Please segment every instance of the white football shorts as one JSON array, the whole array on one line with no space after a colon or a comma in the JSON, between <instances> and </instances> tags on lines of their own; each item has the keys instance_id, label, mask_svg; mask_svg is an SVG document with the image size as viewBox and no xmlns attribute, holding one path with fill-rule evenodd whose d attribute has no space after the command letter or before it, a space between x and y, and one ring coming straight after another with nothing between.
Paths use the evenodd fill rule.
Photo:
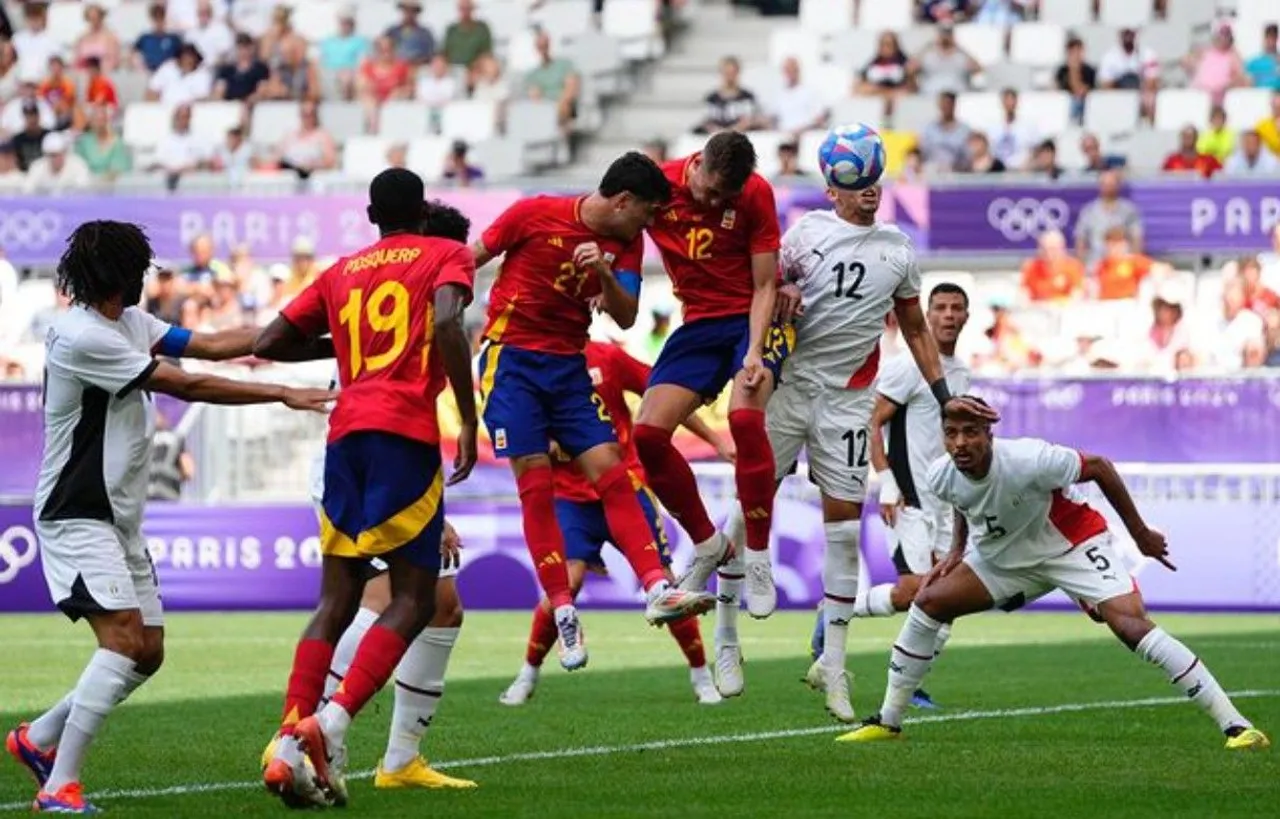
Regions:
<instances>
[{"instance_id":1,"label":"white football shorts","mask_svg":"<svg viewBox=\"0 0 1280 819\"><path fill-rule=\"evenodd\" d=\"M165 623L155 568L140 532L124 532L109 522L83 519L35 522L43 569L52 600L73 621L90 614L138 609L141 613L144 626L160 627Z\"/></svg>"},{"instance_id":2,"label":"white football shorts","mask_svg":"<svg viewBox=\"0 0 1280 819\"><path fill-rule=\"evenodd\" d=\"M951 551L954 523L951 507L934 503L924 508L904 507L899 509L896 523L889 531L889 543L892 559L899 575L924 575L931 569L936 560L940 560Z\"/></svg>"},{"instance_id":3,"label":"white football shorts","mask_svg":"<svg viewBox=\"0 0 1280 819\"><path fill-rule=\"evenodd\" d=\"M996 608L1012 611L1058 588L1076 601L1095 605L1137 591L1136 583L1114 548L1111 534L1107 532L1082 543L1063 555L1046 560L1034 566L1014 570L995 567L974 549L970 549L964 559L990 593Z\"/></svg>"},{"instance_id":4,"label":"white football shorts","mask_svg":"<svg viewBox=\"0 0 1280 819\"><path fill-rule=\"evenodd\" d=\"M778 480L794 471L802 448L807 454L810 480L827 496L837 500L860 503L865 499L869 468L868 427L874 405L872 390L836 390L813 392L802 390L793 385L783 384L768 403L766 415L767 430L776 461Z\"/></svg>"}]
</instances>

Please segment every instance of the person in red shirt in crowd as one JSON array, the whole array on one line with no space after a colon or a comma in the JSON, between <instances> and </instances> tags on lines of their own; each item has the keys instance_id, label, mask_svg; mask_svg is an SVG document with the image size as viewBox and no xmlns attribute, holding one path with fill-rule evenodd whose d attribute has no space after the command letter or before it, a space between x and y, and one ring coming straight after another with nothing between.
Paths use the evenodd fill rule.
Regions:
<instances>
[{"instance_id":1,"label":"person in red shirt in crowd","mask_svg":"<svg viewBox=\"0 0 1280 819\"><path fill-rule=\"evenodd\" d=\"M1099 262L1095 272L1097 298L1104 300L1136 298L1142 280L1151 273L1152 261L1149 257L1132 251L1127 234L1123 227L1114 227L1106 233L1106 254Z\"/></svg>"},{"instance_id":2,"label":"person in red shirt in crowd","mask_svg":"<svg viewBox=\"0 0 1280 819\"><path fill-rule=\"evenodd\" d=\"M1082 263L1068 252L1064 235L1059 230L1048 230L1039 237L1040 254L1024 262L1022 270L1022 288L1028 300L1035 302L1071 300L1080 296L1084 293L1085 273Z\"/></svg>"},{"instance_id":3,"label":"person in red shirt in crowd","mask_svg":"<svg viewBox=\"0 0 1280 819\"><path fill-rule=\"evenodd\" d=\"M389 37L381 36L374 41L372 54L361 64L357 80L359 97L365 108L366 119L372 130L376 130L378 110L383 103L393 99L410 99L413 92L413 68L408 62L397 56L395 44Z\"/></svg>"},{"instance_id":4,"label":"person in red shirt in crowd","mask_svg":"<svg viewBox=\"0 0 1280 819\"><path fill-rule=\"evenodd\" d=\"M86 101L89 106L100 105L108 106L113 114L119 107L119 102L116 87L110 78L103 72L101 59L97 57L91 57L86 60L87 81L86 94Z\"/></svg>"},{"instance_id":5,"label":"person in red shirt in crowd","mask_svg":"<svg viewBox=\"0 0 1280 819\"><path fill-rule=\"evenodd\" d=\"M1249 256L1240 260L1238 264L1238 273L1244 289L1246 307L1264 316L1280 307L1280 296L1263 284L1261 280L1262 270L1260 262L1256 256Z\"/></svg>"},{"instance_id":6,"label":"person in red shirt in crowd","mask_svg":"<svg viewBox=\"0 0 1280 819\"><path fill-rule=\"evenodd\" d=\"M1162 168L1163 172L1182 173L1195 173L1207 179L1222 169L1221 163L1213 156L1197 151L1198 131L1194 126L1187 125L1179 133L1179 149L1167 157Z\"/></svg>"},{"instance_id":7,"label":"person in red shirt in crowd","mask_svg":"<svg viewBox=\"0 0 1280 819\"><path fill-rule=\"evenodd\" d=\"M71 126L75 114L77 99L77 91L75 82L67 72L65 60L59 54L49 58L48 73L38 86L37 94L47 102L54 112L57 124L56 130L66 129Z\"/></svg>"},{"instance_id":8,"label":"person in red shirt in crowd","mask_svg":"<svg viewBox=\"0 0 1280 819\"><path fill-rule=\"evenodd\" d=\"M670 571L670 546L658 505L646 483L634 445L632 416L625 395L642 395L648 383L651 369L614 344L592 341L585 348L586 363L595 388L612 420L627 465L636 477L638 498L652 527L669 583L674 579ZM613 543L599 496L580 469L560 452L553 460L556 518L564 535L571 589L576 599L588 571L606 574L602 551L605 542ZM523 706L533 695L540 676L541 665L557 636L551 603L545 596L534 610L532 627L523 665L517 677L500 698L502 705ZM708 665L697 619L692 617L670 623L669 630L687 658L695 695L701 704L715 704L722 701ZM685 420L685 427L716 448L721 457L732 461L733 449L694 414Z\"/></svg>"}]
</instances>

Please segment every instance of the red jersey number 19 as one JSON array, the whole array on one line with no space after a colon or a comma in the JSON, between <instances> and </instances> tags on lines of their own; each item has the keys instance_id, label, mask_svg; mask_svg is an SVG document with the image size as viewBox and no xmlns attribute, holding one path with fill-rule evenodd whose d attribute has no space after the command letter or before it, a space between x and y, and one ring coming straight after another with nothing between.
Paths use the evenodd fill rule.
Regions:
<instances>
[{"instance_id":1,"label":"red jersey number 19","mask_svg":"<svg viewBox=\"0 0 1280 819\"><path fill-rule=\"evenodd\" d=\"M367 299L363 288L354 288L349 291L346 303L339 313L339 320L348 331L350 378L354 380L362 373L371 374L394 364L404 352L409 340L411 320L410 313L410 296L406 287L398 281L384 281L372 290ZM371 355L364 352L363 326L365 322L374 334L390 333L393 338L388 350ZM429 306L425 323L426 337L422 352L422 368L426 369L434 325Z\"/></svg>"}]
</instances>

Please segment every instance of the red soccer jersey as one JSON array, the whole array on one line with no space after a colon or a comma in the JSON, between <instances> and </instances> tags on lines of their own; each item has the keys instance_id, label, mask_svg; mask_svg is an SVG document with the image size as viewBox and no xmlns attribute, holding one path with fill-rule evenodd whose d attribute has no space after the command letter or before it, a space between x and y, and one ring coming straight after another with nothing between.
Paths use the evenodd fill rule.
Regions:
<instances>
[{"instance_id":1,"label":"red soccer jersey","mask_svg":"<svg viewBox=\"0 0 1280 819\"><path fill-rule=\"evenodd\" d=\"M702 207L693 200L687 182L690 158L665 162L663 169L673 188L672 200L655 218L648 231L659 250L677 297L682 301L685 321L749 314L754 289L750 256L759 253L771 253L779 250L781 237L773 189L760 174L752 174L740 196L728 206L713 210Z\"/></svg>"},{"instance_id":2,"label":"red soccer jersey","mask_svg":"<svg viewBox=\"0 0 1280 819\"><path fill-rule=\"evenodd\" d=\"M565 355L580 354L587 342L591 320L590 301L602 292L597 274L578 269L573 262L574 249L582 243L595 242L611 261L615 272L641 273L644 239L639 235L630 244L596 234L581 221L580 210L583 198L541 196L522 200L509 208L482 234L481 242L492 256L506 254L490 295L485 337L492 341L534 351Z\"/></svg>"},{"instance_id":3,"label":"red soccer jersey","mask_svg":"<svg viewBox=\"0 0 1280 819\"><path fill-rule=\"evenodd\" d=\"M643 480L643 473L633 439L633 420L625 398L626 392L642 396L648 384L650 367L632 357L616 344L588 342L585 352L588 370L595 388L612 420L623 454L624 462L639 479ZM583 502L599 501L597 493L576 465L571 462L554 464L555 496L560 499Z\"/></svg>"},{"instance_id":4,"label":"red soccer jersey","mask_svg":"<svg viewBox=\"0 0 1280 819\"><path fill-rule=\"evenodd\" d=\"M475 272L473 255L465 245L449 240L397 233L335 263L283 309L282 315L301 332L311 336L332 333L342 390L329 421L329 442L334 442L351 432L372 430L390 432L430 444L439 444L440 435L435 402L445 383L443 365L433 345L435 291L448 283L472 290Z\"/></svg>"}]
</instances>

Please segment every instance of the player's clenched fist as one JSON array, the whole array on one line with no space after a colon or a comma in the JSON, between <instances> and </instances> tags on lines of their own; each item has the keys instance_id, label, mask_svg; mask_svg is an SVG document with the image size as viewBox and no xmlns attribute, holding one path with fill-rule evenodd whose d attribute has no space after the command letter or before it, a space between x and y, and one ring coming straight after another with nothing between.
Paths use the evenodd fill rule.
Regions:
<instances>
[{"instance_id":1,"label":"player's clenched fist","mask_svg":"<svg viewBox=\"0 0 1280 819\"><path fill-rule=\"evenodd\" d=\"M598 271L609 272L611 268L603 252L596 242L586 242L575 247L574 254L574 264L580 268L594 268Z\"/></svg>"},{"instance_id":2,"label":"player's clenched fist","mask_svg":"<svg viewBox=\"0 0 1280 819\"><path fill-rule=\"evenodd\" d=\"M1178 570L1168 559L1168 546L1166 537L1162 532L1148 527L1134 536L1135 543L1138 549L1144 556L1156 559L1167 568L1173 571Z\"/></svg>"}]
</instances>

